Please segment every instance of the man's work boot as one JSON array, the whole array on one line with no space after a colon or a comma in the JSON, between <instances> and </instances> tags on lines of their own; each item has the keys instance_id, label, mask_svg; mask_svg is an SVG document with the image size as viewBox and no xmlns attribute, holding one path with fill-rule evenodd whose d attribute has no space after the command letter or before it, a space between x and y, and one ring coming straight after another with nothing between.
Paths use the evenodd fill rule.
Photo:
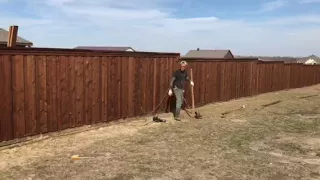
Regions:
<instances>
[{"instance_id":1,"label":"man's work boot","mask_svg":"<svg viewBox=\"0 0 320 180\"><path fill-rule=\"evenodd\" d=\"M174 118L175 120L180 121L181 121L180 116L180 108L177 108L176 111Z\"/></svg>"}]
</instances>

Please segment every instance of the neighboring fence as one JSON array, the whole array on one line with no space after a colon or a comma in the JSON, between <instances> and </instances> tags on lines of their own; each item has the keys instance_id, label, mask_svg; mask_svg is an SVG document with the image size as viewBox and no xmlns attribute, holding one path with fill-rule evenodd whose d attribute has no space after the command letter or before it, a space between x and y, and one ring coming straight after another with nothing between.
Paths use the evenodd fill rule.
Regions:
<instances>
[{"instance_id":1,"label":"neighboring fence","mask_svg":"<svg viewBox=\"0 0 320 180\"><path fill-rule=\"evenodd\" d=\"M1 85L0 92L1 107L0 112L0 142L42 133L59 131L64 129L103 122L111 121L123 118L143 115L152 111L159 103L167 91L172 72L178 67L179 54L170 53L110 52L106 53L80 50L50 49L0 49L0 81ZM307 66L296 64L285 64L277 62L259 63L255 60L223 61L186 59L193 69L195 86L195 100L197 105L249 96L261 93L291 88L296 88L320 83L320 66ZM165 103L161 107L162 111L167 107ZM190 96L187 96L190 103Z\"/></svg>"},{"instance_id":2,"label":"neighboring fence","mask_svg":"<svg viewBox=\"0 0 320 180\"><path fill-rule=\"evenodd\" d=\"M284 62L275 61L271 62L266 62L242 59L237 61L233 60L224 60L190 59L184 58L184 60L188 61L190 67L192 67L194 73L195 89L195 101L197 105L203 105L211 102L224 101L237 98L255 95L263 93L276 91L313 85L320 83L320 66L297 64L284 64ZM190 90L186 92L187 101L191 103Z\"/></svg>"}]
</instances>

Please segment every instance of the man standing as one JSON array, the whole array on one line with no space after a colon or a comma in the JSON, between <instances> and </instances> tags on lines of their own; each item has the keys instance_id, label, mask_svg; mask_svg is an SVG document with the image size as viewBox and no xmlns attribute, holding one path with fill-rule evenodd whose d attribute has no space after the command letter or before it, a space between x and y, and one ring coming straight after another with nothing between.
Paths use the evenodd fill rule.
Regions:
<instances>
[{"instance_id":1,"label":"man standing","mask_svg":"<svg viewBox=\"0 0 320 180\"><path fill-rule=\"evenodd\" d=\"M176 98L176 111L174 115L175 120L181 121L180 120L180 113L181 107L183 103L184 99L183 95L184 91L184 87L185 81L189 81L190 85L194 87L194 83L190 80L186 70L187 62L185 61L181 61L180 64L180 69L176 70L173 74L173 76L170 82L170 86L168 94L171 97L174 91L174 94ZM171 91L173 90L173 92Z\"/></svg>"}]
</instances>

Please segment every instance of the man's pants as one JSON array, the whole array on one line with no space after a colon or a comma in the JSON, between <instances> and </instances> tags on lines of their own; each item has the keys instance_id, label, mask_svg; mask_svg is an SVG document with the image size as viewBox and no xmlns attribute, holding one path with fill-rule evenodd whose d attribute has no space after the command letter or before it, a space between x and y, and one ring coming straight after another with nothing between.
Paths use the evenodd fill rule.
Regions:
<instances>
[{"instance_id":1,"label":"man's pants","mask_svg":"<svg viewBox=\"0 0 320 180\"><path fill-rule=\"evenodd\" d=\"M177 118L180 114L181 107L183 103L184 99L183 94L184 94L184 90L182 89L176 88L172 89L174 90L174 92L176 99L176 112L175 116L177 116Z\"/></svg>"}]
</instances>

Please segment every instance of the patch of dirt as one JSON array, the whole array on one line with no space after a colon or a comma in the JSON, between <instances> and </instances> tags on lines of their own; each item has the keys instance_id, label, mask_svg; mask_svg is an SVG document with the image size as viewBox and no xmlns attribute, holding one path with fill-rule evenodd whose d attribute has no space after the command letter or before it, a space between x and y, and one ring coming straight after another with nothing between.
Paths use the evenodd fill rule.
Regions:
<instances>
[{"instance_id":1,"label":"patch of dirt","mask_svg":"<svg viewBox=\"0 0 320 180\"><path fill-rule=\"evenodd\" d=\"M248 121L244 119L233 119L229 121L232 121L230 122L239 123L244 123Z\"/></svg>"},{"instance_id":2,"label":"patch of dirt","mask_svg":"<svg viewBox=\"0 0 320 180\"><path fill-rule=\"evenodd\" d=\"M102 139L116 137L122 135L127 135L132 136L137 133L144 121L140 120L142 121L137 121L126 124L104 127L98 129L80 133L72 135L68 137L59 137L46 139L41 142L14 148L10 149L2 150L0 154L0 170L6 169L10 169L18 164L22 165L26 165L31 164L35 161L40 157L53 157L61 152L68 151L72 151L76 150L80 148L84 148L89 147L96 142ZM16 155L19 154L19 156ZM14 161L11 160L14 159Z\"/></svg>"},{"instance_id":3,"label":"patch of dirt","mask_svg":"<svg viewBox=\"0 0 320 180\"><path fill-rule=\"evenodd\" d=\"M83 180L88 179L126 179L130 180L157 179L214 179L232 180L230 179L263 180L276 179L283 180L301 180L320 179L320 124L319 120L320 106L320 97L302 98L320 92L320 85L317 86L265 94L226 102L211 104L197 109L202 115L204 119L197 119L189 118L185 113L183 122L161 123L153 123L150 118L144 118L120 124L111 125L97 129L66 136L48 138L34 143L0 151L0 179L28 179L32 180L61 179ZM80 155L88 158L75 161L71 160L71 155ZM234 109L239 109L226 114L222 119L221 114ZM271 103L272 105L266 107L262 106ZM281 101L281 103L272 104L276 101ZM163 115L163 117L172 118L168 116Z\"/></svg>"},{"instance_id":4,"label":"patch of dirt","mask_svg":"<svg viewBox=\"0 0 320 180\"><path fill-rule=\"evenodd\" d=\"M304 144L310 148L311 149L313 149L320 150L320 139L318 138L307 138L307 140L306 138L304 142L303 140L303 144Z\"/></svg>"}]
</instances>

